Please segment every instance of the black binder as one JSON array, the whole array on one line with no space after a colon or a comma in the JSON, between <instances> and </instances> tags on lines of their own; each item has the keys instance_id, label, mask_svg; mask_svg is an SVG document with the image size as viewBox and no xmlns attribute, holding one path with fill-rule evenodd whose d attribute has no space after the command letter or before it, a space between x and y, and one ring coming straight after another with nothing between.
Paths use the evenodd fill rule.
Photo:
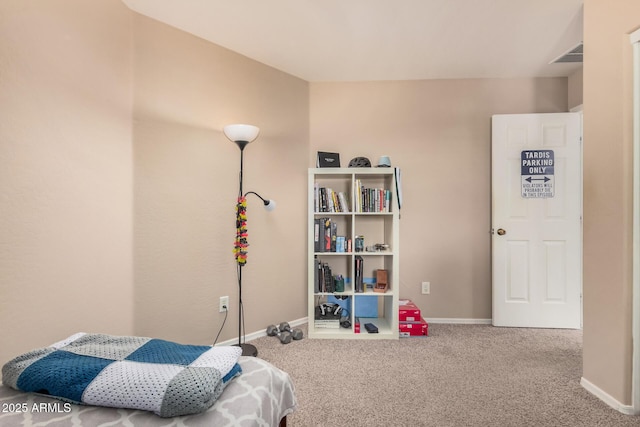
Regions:
<instances>
[{"instance_id":1,"label":"black binder","mask_svg":"<svg viewBox=\"0 0 640 427\"><path fill-rule=\"evenodd\" d=\"M360 256L355 256L355 292L360 293L364 292L363 269L363 258Z\"/></svg>"}]
</instances>

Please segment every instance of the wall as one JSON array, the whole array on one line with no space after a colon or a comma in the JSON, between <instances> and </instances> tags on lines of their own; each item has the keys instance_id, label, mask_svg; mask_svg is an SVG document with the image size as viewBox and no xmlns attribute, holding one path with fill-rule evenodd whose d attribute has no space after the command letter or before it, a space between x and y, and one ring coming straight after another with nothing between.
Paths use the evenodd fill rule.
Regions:
<instances>
[{"instance_id":1,"label":"wall","mask_svg":"<svg viewBox=\"0 0 640 427\"><path fill-rule=\"evenodd\" d=\"M490 318L489 223L489 134L491 114L566 111L567 79L328 83L308 84L132 13L122 4L111 0L39 2L32 0L5 0L0 3L0 210L0 322L2 326L0 363L19 353L80 330L160 335L186 341L210 342L224 318L216 309L218 296L231 295L232 312L220 339L232 338L237 330L234 269L231 252L239 151L219 131L226 124L243 120L260 126L263 134L246 150L246 186L278 200L278 210L267 215L250 199L250 252L244 278L248 331L260 330L269 324L306 315L304 251L306 183L306 166L313 166L317 149L339 151L345 165L351 157L387 155L403 169L405 204L402 214L402 296L416 299L429 317ZM631 352L631 49L627 35L640 25L640 3L623 0L613 9L605 2L585 0L584 143L584 377L623 404L630 404ZM419 295L419 281L432 281L432 295ZM134 299L132 251L135 255L135 308ZM135 128L131 118L135 94Z\"/></svg>"},{"instance_id":2,"label":"wall","mask_svg":"<svg viewBox=\"0 0 640 427\"><path fill-rule=\"evenodd\" d=\"M490 196L491 115L505 113L538 113L567 111L567 78L534 79L493 80L486 79L343 83L311 83L311 98L309 167L314 165L316 151L335 151L340 153L343 167L355 156L367 156L375 165L380 155L389 155L393 165L402 168L404 202L401 215L400 251L400 297L413 299L422 309L425 317L455 319L491 319ZM422 295L419 289L422 281L431 281L431 295Z\"/></svg>"},{"instance_id":3,"label":"wall","mask_svg":"<svg viewBox=\"0 0 640 427\"><path fill-rule=\"evenodd\" d=\"M640 3L635 0L619 0L613 8L608 1L585 0L584 40L585 44L584 79L584 333L584 378L623 405L631 405L631 374L632 342L631 338L632 242L632 50L628 35L640 26Z\"/></svg>"},{"instance_id":4,"label":"wall","mask_svg":"<svg viewBox=\"0 0 640 427\"><path fill-rule=\"evenodd\" d=\"M128 335L133 331L132 264L132 112L131 13L122 3L109 0L61 0L54 2L27 0L3 0L0 4L0 208L0 315L1 334L0 364L24 351L54 342L80 330Z\"/></svg>"},{"instance_id":5,"label":"wall","mask_svg":"<svg viewBox=\"0 0 640 427\"><path fill-rule=\"evenodd\" d=\"M0 363L22 352L60 339L77 331L158 336L184 342L211 343L225 320L217 310L219 296L231 296L231 312L219 337L220 341L237 337L237 281L232 252L240 150L221 134L223 125L242 121L261 126L261 136L245 150L245 190L253 190L278 201L278 210L267 214L255 198L249 200L249 264L244 268L246 325L248 332L263 330L268 324L304 317L306 313L305 215L301 208L306 200L306 160L308 156L308 83L138 15L118 1L100 0L88 4L77 0L62 0L51 4L33 1L3 1L0 5L0 113L3 118L0 128L0 211L0 322L3 326Z\"/></svg>"},{"instance_id":6,"label":"wall","mask_svg":"<svg viewBox=\"0 0 640 427\"><path fill-rule=\"evenodd\" d=\"M583 104L583 69L582 67L576 71L569 76L568 77L568 103L569 109L579 106Z\"/></svg>"},{"instance_id":7,"label":"wall","mask_svg":"<svg viewBox=\"0 0 640 427\"><path fill-rule=\"evenodd\" d=\"M261 128L259 138L244 149L244 191L255 191L278 202L276 211L266 213L260 200L250 195L248 199L248 228L250 245L247 265L243 269L243 295L246 331L264 330L268 325L306 317L306 187L308 147L309 96L307 83L181 31L137 14L134 21L135 94L134 131L135 177L135 334L156 336L183 342L212 343L224 321L224 315L218 312L219 296L230 296L230 314L218 341L238 337L238 306L236 268L232 250L235 233L235 201L237 196L240 150L222 134L223 125L249 122Z\"/></svg>"}]
</instances>

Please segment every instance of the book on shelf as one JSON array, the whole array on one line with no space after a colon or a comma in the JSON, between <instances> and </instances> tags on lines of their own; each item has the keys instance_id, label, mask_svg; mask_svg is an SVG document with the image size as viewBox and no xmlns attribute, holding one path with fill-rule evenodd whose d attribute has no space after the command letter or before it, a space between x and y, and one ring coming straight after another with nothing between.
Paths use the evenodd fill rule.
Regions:
<instances>
[{"instance_id":1,"label":"book on shelf","mask_svg":"<svg viewBox=\"0 0 640 427\"><path fill-rule=\"evenodd\" d=\"M321 187L318 183L314 183L314 206L315 212L321 212L338 213L349 212L349 205L347 197L344 192L337 192L328 187Z\"/></svg>"},{"instance_id":2,"label":"book on shelf","mask_svg":"<svg viewBox=\"0 0 640 427\"><path fill-rule=\"evenodd\" d=\"M330 226L331 230L330 233L331 238L329 251L332 252L337 252L337 227L338 227L336 222L331 222Z\"/></svg>"},{"instance_id":3,"label":"book on shelf","mask_svg":"<svg viewBox=\"0 0 640 427\"><path fill-rule=\"evenodd\" d=\"M332 224L331 218L324 218L323 224L324 232L323 248L322 252L331 252L331 244L332 240L331 233L333 229Z\"/></svg>"},{"instance_id":4,"label":"book on shelf","mask_svg":"<svg viewBox=\"0 0 640 427\"><path fill-rule=\"evenodd\" d=\"M326 252L326 222L331 219L327 218L314 218L314 252Z\"/></svg>"},{"instance_id":5,"label":"book on shelf","mask_svg":"<svg viewBox=\"0 0 640 427\"><path fill-rule=\"evenodd\" d=\"M361 293L365 291L364 281L363 274L363 265L364 261L362 256L355 256L355 281L354 285L355 287L354 291L357 293Z\"/></svg>"},{"instance_id":6,"label":"book on shelf","mask_svg":"<svg viewBox=\"0 0 640 427\"><path fill-rule=\"evenodd\" d=\"M354 202L354 210L357 212L391 212L391 203L392 195L391 190L380 188L366 188L360 179L356 179L354 182L353 196Z\"/></svg>"},{"instance_id":7,"label":"book on shelf","mask_svg":"<svg viewBox=\"0 0 640 427\"><path fill-rule=\"evenodd\" d=\"M314 320L314 324L315 328L320 329L339 329L340 327L340 321L338 320Z\"/></svg>"},{"instance_id":8,"label":"book on shelf","mask_svg":"<svg viewBox=\"0 0 640 427\"><path fill-rule=\"evenodd\" d=\"M329 264L321 261L315 256L314 263L314 293L331 293L335 292L335 283L331 268Z\"/></svg>"},{"instance_id":9,"label":"book on shelf","mask_svg":"<svg viewBox=\"0 0 640 427\"><path fill-rule=\"evenodd\" d=\"M345 193L343 192L339 192L338 195L339 203L341 208L341 212L348 212L350 211L349 206L349 204Z\"/></svg>"},{"instance_id":10,"label":"book on shelf","mask_svg":"<svg viewBox=\"0 0 640 427\"><path fill-rule=\"evenodd\" d=\"M332 224L331 218L325 217L321 218L314 218L314 248L315 252L331 252L332 234L331 236L332 231L337 231L337 227L333 227Z\"/></svg>"},{"instance_id":11,"label":"book on shelf","mask_svg":"<svg viewBox=\"0 0 640 427\"><path fill-rule=\"evenodd\" d=\"M332 312L327 312L323 315L320 309L321 308L316 305L314 315L314 327L317 328L336 329L340 328L340 314L335 314Z\"/></svg>"},{"instance_id":12,"label":"book on shelf","mask_svg":"<svg viewBox=\"0 0 640 427\"><path fill-rule=\"evenodd\" d=\"M333 293L335 290L334 285L334 281L331 268L330 268L329 264L325 263L324 265L323 263L323 281L324 279L323 288L323 292L328 293Z\"/></svg>"},{"instance_id":13,"label":"book on shelf","mask_svg":"<svg viewBox=\"0 0 640 427\"><path fill-rule=\"evenodd\" d=\"M314 218L314 226L313 230L314 238L314 253L333 252L350 252L351 239L348 239L344 236L339 236L339 231L338 224L329 217L323 217L319 218Z\"/></svg>"},{"instance_id":14,"label":"book on shelf","mask_svg":"<svg viewBox=\"0 0 640 427\"><path fill-rule=\"evenodd\" d=\"M316 255L314 258L314 293L319 293L320 291L320 286L319 277L320 277L319 273L320 267L320 262Z\"/></svg>"}]
</instances>

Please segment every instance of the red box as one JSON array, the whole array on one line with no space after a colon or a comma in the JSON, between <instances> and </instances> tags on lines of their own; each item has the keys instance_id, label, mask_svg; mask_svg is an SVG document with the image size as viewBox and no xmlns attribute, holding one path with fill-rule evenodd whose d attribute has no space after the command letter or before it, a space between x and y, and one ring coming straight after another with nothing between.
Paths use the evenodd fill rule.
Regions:
<instances>
[{"instance_id":1,"label":"red box","mask_svg":"<svg viewBox=\"0 0 640 427\"><path fill-rule=\"evenodd\" d=\"M400 337L409 337L424 336L428 336L428 325L426 321L421 318L419 322L400 322L399 327Z\"/></svg>"},{"instance_id":2,"label":"red box","mask_svg":"<svg viewBox=\"0 0 640 427\"><path fill-rule=\"evenodd\" d=\"M421 313L420 309L410 300L401 300L399 307L399 322L419 322L422 320Z\"/></svg>"}]
</instances>

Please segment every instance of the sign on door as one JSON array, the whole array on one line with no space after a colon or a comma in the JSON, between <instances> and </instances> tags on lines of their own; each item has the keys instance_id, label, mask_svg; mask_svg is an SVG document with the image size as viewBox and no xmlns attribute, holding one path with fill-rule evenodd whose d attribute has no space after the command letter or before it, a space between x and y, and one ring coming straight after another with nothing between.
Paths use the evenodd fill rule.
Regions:
<instances>
[{"instance_id":1,"label":"sign on door","mask_svg":"<svg viewBox=\"0 0 640 427\"><path fill-rule=\"evenodd\" d=\"M554 185L555 181L554 172L554 150L525 150L521 152L521 194L523 198L554 198Z\"/></svg>"}]
</instances>

